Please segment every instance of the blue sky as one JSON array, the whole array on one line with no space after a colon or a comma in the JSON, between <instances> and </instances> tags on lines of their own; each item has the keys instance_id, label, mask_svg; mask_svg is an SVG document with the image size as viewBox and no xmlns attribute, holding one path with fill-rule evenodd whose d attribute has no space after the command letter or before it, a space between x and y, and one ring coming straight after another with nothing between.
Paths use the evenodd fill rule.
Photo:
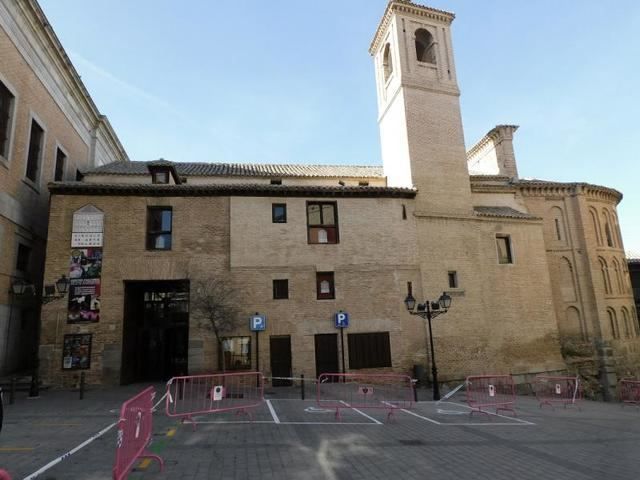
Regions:
<instances>
[{"instance_id":1,"label":"blue sky","mask_svg":"<svg viewBox=\"0 0 640 480\"><path fill-rule=\"evenodd\" d=\"M352 164L381 164L373 68L367 49L387 0L331 0L304 2L289 0L180 1L158 0L40 0L42 7L103 114L108 116L132 160L148 160L160 157L180 161ZM520 124L515 143L520 176L562 181L582 181L614 187L626 195L618 210L626 249L640 254L640 190L636 149L640 138L640 124L636 117L640 109L640 3L635 0L595 1L434 0L428 5L455 12L453 39L467 147L498 123Z\"/></svg>"}]
</instances>

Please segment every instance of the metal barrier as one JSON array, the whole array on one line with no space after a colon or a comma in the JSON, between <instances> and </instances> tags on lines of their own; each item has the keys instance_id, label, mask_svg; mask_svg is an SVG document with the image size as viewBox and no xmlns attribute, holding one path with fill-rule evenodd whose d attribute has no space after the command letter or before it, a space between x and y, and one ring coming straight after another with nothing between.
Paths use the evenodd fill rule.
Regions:
<instances>
[{"instance_id":1,"label":"metal barrier","mask_svg":"<svg viewBox=\"0 0 640 480\"><path fill-rule=\"evenodd\" d=\"M640 406L640 380L632 379L622 379L619 384L619 396L623 406L628 405L633 405Z\"/></svg>"},{"instance_id":2,"label":"metal barrier","mask_svg":"<svg viewBox=\"0 0 640 480\"><path fill-rule=\"evenodd\" d=\"M556 404L561 404L566 408L567 405L577 405L582 398L582 386L581 388L579 377L575 376L553 376L541 374L535 377L534 390L536 397L539 402L540 408L544 405L548 405L552 407Z\"/></svg>"},{"instance_id":3,"label":"metal barrier","mask_svg":"<svg viewBox=\"0 0 640 480\"><path fill-rule=\"evenodd\" d=\"M264 376L259 372L242 372L240 373L230 373L175 377L167 382L166 414L171 417L182 417L183 424L187 419L196 430L195 415L233 411L237 414L245 414L252 420L250 409L260 406L264 401Z\"/></svg>"},{"instance_id":4,"label":"metal barrier","mask_svg":"<svg viewBox=\"0 0 640 480\"><path fill-rule=\"evenodd\" d=\"M391 418L396 409L412 409L414 396L412 379L406 375L384 374L339 374L327 373L319 376L317 383L317 403L320 408L335 409L335 419L341 420L340 410L345 408L360 409L383 409L388 411L387 419Z\"/></svg>"},{"instance_id":5,"label":"metal barrier","mask_svg":"<svg viewBox=\"0 0 640 480\"><path fill-rule=\"evenodd\" d=\"M118 425L117 436L117 446L113 472L113 480L122 480L126 478L137 460L141 458L149 458L158 460L162 472L164 464L162 458L148 451L147 447L152 436L152 416L153 400L155 396L155 387L149 387L122 404Z\"/></svg>"},{"instance_id":6,"label":"metal barrier","mask_svg":"<svg viewBox=\"0 0 640 480\"><path fill-rule=\"evenodd\" d=\"M471 409L470 415L476 412L481 413L490 414L483 409L490 408L495 408L497 415L500 410L512 412L515 417L517 415L514 409L515 399L515 384L511 375L483 375L479 376L469 376L466 380L466 392L468 405Z\"/></svg>"},{"instance_id":7,"label":"metal barrier","mask_svg":"<svg viewBox=\"0 0 640 480\"><path fill-rule=\"evenodd\" d=\"M3 469L0 469L0 480L11 480L11 477L7 471Z\"/></svg>"}]
</instances>

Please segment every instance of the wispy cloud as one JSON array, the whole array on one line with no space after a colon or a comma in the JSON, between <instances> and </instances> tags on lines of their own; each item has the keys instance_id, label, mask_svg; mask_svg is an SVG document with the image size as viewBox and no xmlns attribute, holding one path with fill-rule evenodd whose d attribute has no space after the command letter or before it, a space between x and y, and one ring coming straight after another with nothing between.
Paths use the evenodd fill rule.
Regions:
<instances>
[{"instance_id":1,"label":"wispy cloud","mask_svg":"<svg viewBox=\"0 0 640 480\"><path fill-rule=\"evenodd\" d=\"M171 113L181 118L185 119L186 117L183 113L177 110L169 103L161 98L154 95L137 86L130 83L116 76L73 50L68 52L74 64L90 71L113 85L113 87L126 94L139 100L145 101L155 107Z\"/></svg>"}]
</instances>

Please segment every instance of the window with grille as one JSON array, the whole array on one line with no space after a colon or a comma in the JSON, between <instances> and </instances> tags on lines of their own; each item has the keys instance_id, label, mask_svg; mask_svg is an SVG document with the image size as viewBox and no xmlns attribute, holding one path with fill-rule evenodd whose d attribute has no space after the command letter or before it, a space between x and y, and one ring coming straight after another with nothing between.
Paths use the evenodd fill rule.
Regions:
<instances>
[{"instance_id":1,"label":"window with grille","mask_svg":"<svg viewBox=\"0 0 640 480\"><path fill-rule=\"evenodd\" d=\"M152 250L171 250L172 244L172 207L148 207L147 224L147 249Z\"/></svg>"},{"instance_id":2,"label":"window with grille","mask_svg":"<svg viewBox=\"0 0 640 480\"><path fill-rule=\"evenodd\" d=\"M316 272L317 288L317 299L335 299L334 273L333 272Z\"/></svg>"},{"instance_id":3,"label":"window with grille","mask_svg":"<svg viewBox=\"0 0 640 480\"><path fill-rule=\"evenodd\" d=\"M337 211L337 206L335 202L307 202L308 243L313 244L337 244L339 241Z\"/></svg>"},{"instance_id":4,"label":"window with grille","mask_svg":"<svg viewBox=\"0 0 640 480\"><path fill-rule=\"evenodd\" d=\"M288 279L273 279L273 299L289 299L288 284Z\"/></svg>"},{"instance_id":5,"label":"window with grille","mask_svg":"<svg viewBox=\"0 0 640 480\"><path fill-rule=\"evenodd\" d=\"M251 337L247 336L237 336L233 337L227 337L222 340L222 345L224 366L226 370L245 370L251 368Z\"/></svg>"}]
</instances>

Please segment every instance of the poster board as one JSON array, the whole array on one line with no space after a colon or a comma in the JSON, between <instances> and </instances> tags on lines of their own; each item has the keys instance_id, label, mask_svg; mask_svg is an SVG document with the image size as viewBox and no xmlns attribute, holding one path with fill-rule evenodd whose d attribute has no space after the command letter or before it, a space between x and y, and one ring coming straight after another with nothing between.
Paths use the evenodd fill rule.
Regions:
<instances>
[{"instance_id":1,"label":"poster board","mask_svg":"<svg viewBox=\"0 0 640 480\"><path fill-rule=\"evenodd\" d=\"M70 258L68 308L67 323L75 323L88 322L95 323L100 321L101 272L102 266L102 248L90 247L92 248L80 248L72 249Z\"/></svg>"},{"instance_id":2,"label":"poster board","mask_svg":"<svg viewBox=\"0 0 640 480\"><path fill-rule=\"evenodd\" d=\"M62 370L84 370L90 368L92 340L92 334L65 334L63 343Z\"/></svg>"}]
</instances>

